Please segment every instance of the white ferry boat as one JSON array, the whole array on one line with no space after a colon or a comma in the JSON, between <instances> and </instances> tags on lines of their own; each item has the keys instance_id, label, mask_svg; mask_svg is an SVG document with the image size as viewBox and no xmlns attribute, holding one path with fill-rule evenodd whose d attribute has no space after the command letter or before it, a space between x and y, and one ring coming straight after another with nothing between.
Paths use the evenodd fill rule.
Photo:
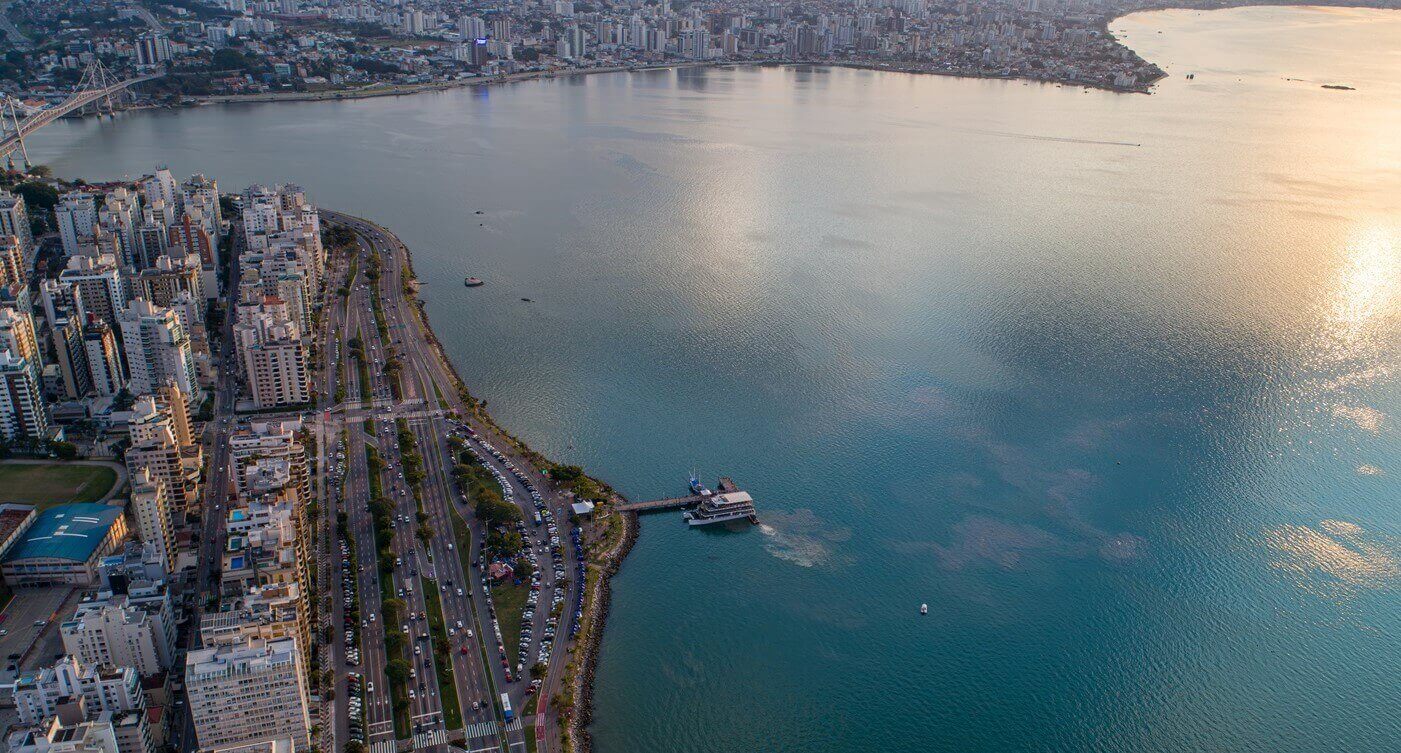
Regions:
<instances>
[{"instance_id":1,"label":"white ferry boat","mask_svg":"<svg viewBox=\"0 0 1401 753\"><path fill-rule=\"evenodd\" d=\"M691 526L708 525L743 520L756 523L757 517L752 498L746 491L734 491L720 494L706 494L695 509L687 512L683 516Z\"/></svg>"}]
</instances>

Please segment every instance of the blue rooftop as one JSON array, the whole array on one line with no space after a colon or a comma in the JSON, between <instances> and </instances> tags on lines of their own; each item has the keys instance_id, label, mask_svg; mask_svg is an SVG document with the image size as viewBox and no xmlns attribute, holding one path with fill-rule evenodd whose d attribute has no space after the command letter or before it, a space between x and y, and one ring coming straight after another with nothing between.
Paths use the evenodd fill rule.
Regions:
<instances>
[{"instance_id":1,"label":"blue rooftop","mask_svg":"<svg viewBox=\"0 0 1401 753\"><path fill-rule=\"evenodd\" d=\"M22 539L16 542L2 560L7 563L19 560L39 558L65 559L85 563L101 543L116 520L122 513L122 507L92 503L75 503L55 506L42 511Z\"/></svg>"}]
</instances>

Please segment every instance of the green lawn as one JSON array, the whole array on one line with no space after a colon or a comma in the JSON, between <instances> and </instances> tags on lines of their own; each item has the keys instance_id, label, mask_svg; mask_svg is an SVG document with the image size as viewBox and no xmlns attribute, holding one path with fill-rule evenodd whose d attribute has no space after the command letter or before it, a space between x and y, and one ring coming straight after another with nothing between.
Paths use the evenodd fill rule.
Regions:
<instances>
[{"instance_id":1,"label":"green lawn","mask_svg":"<svg viewBox=\"0 0 1401 753\"><path fill-rule=\"evenodd\" d=\"M422 580L428 620L433 638L433 648L439 693L444 715L444 722L447 729L457 729L463 726L460 703L456 689L452 662L451 647L446 631L437 580L425 578ZM439 651L440 648L446 648L446 651Z\"/></svg>"},{"instance_id":2,"label":"green lawn","mask_svg":"<svg viewBox=\"0 0 1401 753\"><path fill-rule=\"evenodd\" d=\"M0 501L35 505L40 509L71 502L94 502L104 497L117 481L117 472L109 467L58 463L44 464L0 464Z\"/></svg>"},{"instance_id":3,"label":"green lawn","mask_svg":"<svg viewBox=\"0 0 1401 753\"><path fill-rule=\"evenodd\" d=\"M509 653L518 647L523 614L530 591L528 581L523 581L521 585L515 585L508 579L492 586L491 595L502 634L503 642ZM516 672L513 664L512 673Z\"/></svg>"}]
</instances>

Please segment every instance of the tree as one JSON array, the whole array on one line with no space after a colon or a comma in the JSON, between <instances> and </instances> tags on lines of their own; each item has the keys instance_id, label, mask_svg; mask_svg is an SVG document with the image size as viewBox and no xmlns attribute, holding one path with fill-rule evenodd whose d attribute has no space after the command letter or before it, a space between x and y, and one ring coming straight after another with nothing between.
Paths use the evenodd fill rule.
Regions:
<instances>
[{"instance_id":1,"label":"tree","mask_svg":"<svg viewBox=\"0 0 1401 753\"><path fill-rule=\"evenodd\" d=\"M27 206L31 212L38 210L51 210L59 202L59 194L53 186L35 181L29 181L19 184L16 188L16 192L24 198Z\"/></svg>"},{"instance_id":2,"label":"tree","mask_svg":"<svg viewBox=\"0 0 1401 753\"><path fill-rule=\"evenodd\" d=\"M348 740L343 747L343 753L364 753L365 751L364 745L360 742L355 740Z\"/></svg>"},{"instance_id":3,"label":"tree","mask_svg":"<svg viewBox=\"0 0 1401 753\"><path fill-rule=\"evenodd\" d=\"M52 176L52 170L48 165L38 164L40 165L35 165L28 169L28 174L37 178L48 178Z\"/></svg>"},{"instance_id":4,"label":"tree","mask_svg":"<svg viewBox=\"0 0 1401 753\"><path fill-rule=\"evenodd\" d=\"M382 606L386 625L392 625L400 622L407 607L402 599L392 598L385 601Z\"/></svg>"},{"instance_id":5,"label":"tree","mask_svg":"<svg viewBox=\"0 0 1401 753\"><path fill-rule=\"evenodd\" d=\"M349 228L345 226L338 225L329 228L323 232L323 240L325 244L333 249L338 249L350 247L355 243L356 237L354 232Z\"/></svg>"},{"instance_id":6,"label":"tree","mask_svg":"<svg viewBox=\"0 0 1401 753\"><path fill-rule=\"evenodd\" d=\"M242 70L249 67L249 60L241 51L227 47L215 52L211 60L211 69L216 70Z\"/></svg>"},{"instance_id":7,"label":"tree","mask_svg":"<svg viewBox=\"0 0 1401 753\"><path fill-rule=\"evenodd\" d=\"M113 399L113 411L127 411L134 405L136 398L127 388L123 387Z\"/></svg>"},{"instance_id":8,"label":"tree","mask_svg":"<svg viewBox=\"0 0 1401 753\"><path fill-rule=\"evenodd\" d=\"M387 663L385 667L385 675L393 683L402 683L406 681L409 676L410 668L407 662L402 659L394 659Z\"/></svg>"},{"instance_id":9,"label":"tree","mask_svg":"<svg viewBox=\"0 0 1401 753\"><path fill-rule=\"evenodd\" d=\"M78 455L78 449L76 445L68 442L54 442L51 446L52 451L60 460L69 461L76 459Z\"/></svg>"},{"instance_id":10,"label":"tree","mask_svg":"<svg viewBox=\"0 0 1401 753\"><path fill-rule=\"evenodd\" d=\"M530 674L533 679L539 680L543 679L547 671L547 666L542 662L537 662L530 667Z\"/></svg>"}]
</instances>

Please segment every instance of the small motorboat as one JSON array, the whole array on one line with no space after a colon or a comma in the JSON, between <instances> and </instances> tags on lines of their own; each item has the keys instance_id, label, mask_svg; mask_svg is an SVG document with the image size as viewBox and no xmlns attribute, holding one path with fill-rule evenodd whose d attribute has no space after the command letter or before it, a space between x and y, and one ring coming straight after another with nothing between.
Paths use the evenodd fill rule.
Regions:
<instances>
[{"instance_id":1,"label":"small motorboat","mask_svg":"<svg viewBox=\"0 0 1401 753\"><path fill-rule=\"evenodd\" d=\"M474 277L469 276L464 279L464 285L468 287L476 287L484 285L484 280Z\"/></svg>"},{"instance_id":2,"label":"small motorboat","mask_svg":"<svg viewBox=\"0 0 1401 753\"><path fill-rule=\"evenodd\" d=\"M928 615L928 603L922 603L920 607L919 611L921 615Z\"/></svg>"}]
</instances>

